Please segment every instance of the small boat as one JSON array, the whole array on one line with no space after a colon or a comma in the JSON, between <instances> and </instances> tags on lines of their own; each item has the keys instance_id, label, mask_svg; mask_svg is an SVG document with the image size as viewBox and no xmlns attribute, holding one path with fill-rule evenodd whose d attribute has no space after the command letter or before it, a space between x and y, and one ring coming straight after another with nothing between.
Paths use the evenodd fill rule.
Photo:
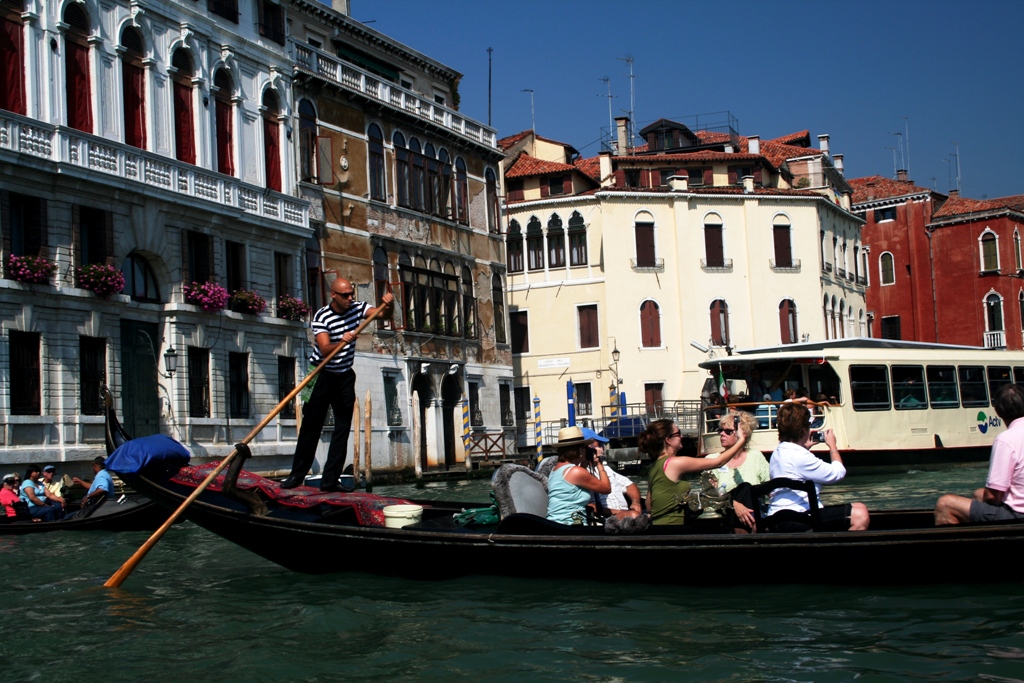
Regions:
<instances>
[{"instance_id":1,"label":"small boat","mask_svg":"<svg viewBox=\"0 0 1024 683\"><path fill-rule=\"evenodd\" d=\"M36 522L21 519L11 520L6 517L0 517L0 536L75 530L138 531L151 531L160 526L166 518L166 513L149 499L136 493L127 493L117 497L110 496L100 504L87 508L84 513L74 502L67 507L68 518L51 522ZM118 420L109 390L104 386L101 390L106 405L105 416L106 452L109 457L117 448L131 439Z\"/></svg>"},{"instance_id":2,"label":"small boat","mask_svg":"<svg viewBox=\"0 0 1024 683\"><path fill-rule=\"evenodd\" d=\"M695 574L720 583L839 583L884 584L989 579L976 571L978 556L1012 556L1014 549L1024 552L1024 523L1015 522L935 528L931 509L873 511L870 531L734 534L719 521L704 520L678 527L653 527L636 534L612 534L599 527L563 526L524 512L505 515L497 525L477 528L459 526L452 517L471 505L464 503L386 499L363 493L322 493L309 487L281 490L276 482L241 471L234 482L228 469L183 512L188 519L218 535L292 571L315 574L357 571L422 579L446 579L471 574L592 579L654 583L693 584ZM175 461L151 460L132 472L116 471L139 490L170 511L180 506L217 463L188 466L187 455ZM377 512L395 502L423 506L422 521L403 528L387 528Z\"/></svg>"}]
</instances>

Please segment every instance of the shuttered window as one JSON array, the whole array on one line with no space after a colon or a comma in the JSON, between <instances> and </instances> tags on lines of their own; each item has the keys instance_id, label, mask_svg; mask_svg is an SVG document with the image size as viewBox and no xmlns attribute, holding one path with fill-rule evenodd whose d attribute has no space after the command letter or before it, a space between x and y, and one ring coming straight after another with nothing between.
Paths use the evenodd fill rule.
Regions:
<instances>
[{"instance_id":1,"label":"shuttered window","mask_svg":"<svg viewBox=\"0 0 1024 683\"><path fill-rule=\"evenodd\" d=\"M780 268L790 268L793 264L792 257L791 234L791 227L788 221L778 221L773 227L773 239L775 259L775 267Z\"/></svg>"},{"instance_id":2,"label":"shuttered window","mask_svg":"<svg viewBox=\"0 0 1024 683\"><path fill-rule=\"evenodd\" d=\"M789 299L784 299L779 306L779 317L781 341L784 345L798 342L798 334L795 303Z\"/></svg>"},{"instance_id":3,"label":"shuttered window","mask_svg":"<svg viewBox=\"0 0 1024 683\"><path fill-rule=\"evenodd\" d=\"M1 8L0 13L6 13L6 16L0 16L0 109L14 112L22 115L26 114L25 99L23 33L23 26L19 11L12 10L5 12L6 8Z\"/></svg>"},{"instance_id":4,"label":"shuttered window","mask_svg":"<svg viewBox=\"0 0 1024 683\"><path fill-rule=\"evenodd\" d=\"M9 334L9 361L10 373L9 392L10 410L12 415L41 415L40 334L12 331Z\"/></svg>"},{"instance_id":5,"label":"shuttered window","mask_svg":"<svg viewBox=\"0 0 1024 683\"><path fill-rule=\"evenodd\" d=\"M723 228L721 223L706 223L704 227L704 233L706 256L706 265L709 267L724 267Z\"/></svg>"},{"instance_id":6,"label":"shuttered window","mask_svg":"<svg viewBox=\"0 0 1024 683\"><path fill-rule=\"evenodd\" d=\"M126 29L122 34L121 42L125 49L122 58L123 110L125 133L125 142L129 145L142 149L146 146L145 113L145 72L143 66L143 44L138 32L133 29Z\"/></svg>"},{"instance_id":7,"label":"shuttered window","mask_svg":"<svg viewBox=\"0 0 1024 683\"><path fill-rule=\"evenodd\" d=\"M583 218L579 212L574 211L569 220L568 227L570 258L570 266L580 266L587 265L588 260L587 245L587 237L586 226Z\"/></svg>"},{"instance_id":8,"label":"shuttered window","mask_svg":"<svg viewBox=\"0 0 1024 683\"><path fill-rule=\"evenodd\" d=\"M215 107L215 132L216 136L215 147L217 155L217 168L220 173L227 175L233 175L234 170L233 147L233 107L231 101L233 85L232 79L226 69L219 69L215 77L214 82L216 89L214 93Z\"/></svg>"},{"instance_id":9,"label":"shuttered window","mask_svg":"<svg viewBox=\"0 0 1024 683\"><path fill-rule=\"evenodd\" d=\"M534 215L528 223L526 237L527 259L528 270L544 270L544 236L540 221Z\"/></svg>"},{"instance_id":10,"label":"shuttered window","mask_svg":"<svg viewBox=\"0 0 1024 683\"><path fill-rule=\"evenodd\" d=\"M635 226L636 266L641 267L652 268L656 266L656 255L654 235L654 223L638 222Z\"/></svg>"},{"instance_id":11,"label":"shuttered window","mask_svg":"<svg viewBox=\"0 0 1024 683\"><path fill-rule=\"evenodd\" d=\"M513 219L509 225L509 229L506 240L507 260L508 273L518 273L523 271L523 237L519 223Z\"/></svg>"},{"instance_id":12,"label":"shuttered window","mask_svg":"<svg viewBox=\"0 0 1024 683\"><path fill-rule=\"evenodd\" d=\"M271 90L267 90L263 96L263 109L262 116L265 162L265 179L267 188L276 191L281 191L281 166L278 115L279 117L279 108L277 95Z\"/></svg>"},{"instance_id":13,"label":"shuttered window","mask_svg":"<svg viewBox=\"0 0 1024 683\"><path fill-rule=\"evenodd\" d=\"M175 70L172 76L174 82L172 91L175 145L175 152L177 160L190 164L196 164L193 105L193 86L191 81L193 76L193 65L190 57L185 50L179 48L173 53L172 64Z\"/></svg>"},{"instance_id":14,"label":"shuttered window","mask_svg":"<svg viewBox=\"0 0 1024 683\"><path fill-rule=\"evenodd\" d=\"M651 300L645 300L641 306L640 311L641 335L642 346L646 348L656 348L661 347L660 310L657 304Z\"/></svg>"},{"instance_id":15,"label":"shuttered window","mask_svg":"<svg viewBox=\"0 0 1024 683\"><path fill-rule=\"evenodd\" d=\"M595 348L599 346L597 304L591 305L578 306L578 313L580 348Z\"/></svg>"},{"instance_id":16,"label":"shuttered window","mask_svg":"<svg viewBox=\"0 0 1024 683\"><path fill-rule=\"evenodd\" d=\"M67 126L88 133L92 133L92 119L88 39L89 19L81 5L77 4L70 4L64 14L64 21L69 27L65 34L65 87L67 114Z\"/></svg>"},{"instance_id":17,"label":"shuttered window","mask_svg":"<svg viewBox=\"0 0 1024 683\"><path fill-rule=\"evenodd\" d=\"M553 214L548 222L547 233L548 255L549 267L565 267L565 235L561 218L557 214Z\"/></svg>"},{"instance_id":18,"label":"shuttered window","mask_svg":"<svg viewBox=\"0 0 1024 683\"><path fill-rule=\"evenodd\" d=\"M716 346L729 346L729 340L728 305L724 300L715 300L710 307L710 318L711 336L712 344Z\"/></svg>"}]
</instances>

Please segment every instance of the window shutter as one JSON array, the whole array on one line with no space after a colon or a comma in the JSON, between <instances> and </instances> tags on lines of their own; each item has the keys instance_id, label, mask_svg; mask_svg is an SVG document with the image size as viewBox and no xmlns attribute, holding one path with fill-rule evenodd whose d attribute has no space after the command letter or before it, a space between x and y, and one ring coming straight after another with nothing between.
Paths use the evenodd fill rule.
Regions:
<instances>
[{"instance_id":1,"label":"window shutter","mask_svg":"<svg viewBox=\"0 0 1024 683\"><path fill-rule=\"evenodd\" d=\"M653 188L660 187L661 183L661 172L658 170L652 170L650 173L650 186Z\"/></svg>"},{"instance_id":2,"label":"window shutter","mask_svg":"<svg viewBox=\"0 0 1024 683\"><path fill-rule=\"evenodd\" d=\"M263 119L264 133L266 188L276 191L281 191L281 171L280 158L279 127L275 117L268 116Z\"/></svg>"},{"instance_id":3,"label":"window shutter","mask_svg":"<svg viewBox=\"0 0 1024 683\"><path fill-rule=\"evenodd\" d=\"M540 186L540 192L542 198L550 196L550 188L547 179L542 179Z\"/></svg>"},{"instance_id":4,"label":"window shutter","mask_svg":"<svg viewBox=\"0 0 1024 683\"><path fill-rule=\"evenodd\" d=\"M24 77L22 39L23 25L19 22L0 18L0 82L4 91L0 93L0 108L24 115L26 112L24 90Z\"/></svg>"},{"instance_id":5,"label":"window shutter","mask_svg":"<svg viewBox=\"0 0 1024 683\"><path fill-rule=\"evenodd\" d=\"M709 224L705 226L705 232L706 262L709 267L720 267L724 266L724 254L722 234L722 226L715 224Z\"/></svg>"},{"instance_id":6,"label":"window shutter","mask_svg":"<svg viewBox=\"0 0 1024 683\"><path fill-rule=\"evenodd\" d=\"M653 224L647 223L636 223L635 228L636 260L638 267L654 267L656 262L656 256L654 240L654 228Z\"/></svg>"},{"instance_id":7,"label":"window shutter","mask_svg":"<svg viewBox=\"0 0 1024 683\"><path fill-rule=\"evenodd\" d=\"M648 348L656 348L661 346L660 331L660 312L658 306L652 300L645 301L641 309L641 323L642 345Z\"/></svg>"},{"instance_id":8,"label":"window shutter","mask_svg":"<svg viewBox=\"0 0 1024 683\"><path fill-rule=\"evenodd\" d=\"M614 171L615 185L620 188L626 188L626 180L625 171L621 169Z\"/></svg>"},{"instance_id":9,"label":"window shutter","mask_svg":"<svg viewBox=\"0 0 1024 683\"><path fill-rule=\"evenodd\" d=\"M232 124L233 108L230 102L215 99L216 123L216 136L218 171L226 175L233 175L234 170L233 163L233 153Z\"/></svg>"},{"instance_id":10,"label":"window shutter","mask_svg":"<svg viewBox=\"0 0 1024 683\"><path fill-rule=\"evenodd\" d=\"M320 184L325 185L334 185L332 158L333 159L331 138L324 136L319 136L316 138L317 146L317 171Z\"/></svg>"},{"instance_id":11,"label":"window shutter","mask_svg":"<svg viewBox=\"0 0 1024 683\"><path fill-rule=\"evenodd\" d=\"M703 171L703 184L709 186L713 185L714 180L712 168L704 168Z\"/></svg>"},{"instance_id":12,"label":"window shutter","mask_svg":"<svg viewBox=\"0 0 1024 683\"><path fill-rule=\"evenodd\" d=\"M721 333L719 312L718 308L719 302L715 300L710 307L710 322L711 338L714 345L721 345L721 341L722 337Z\"/></svg>"},{"instance_id":13,"label":"window shutter","mask_svg":"<svg viewBox=\"0 0 1024 683\"><path fill-rule=\"evenodd\" d=\"M787 268L792 266L792 260L790 236L790 230L788 225L773 226L773 236L776 267L783 268Z\"/></svg>"},{"instance_id":14,"label":"window shutter","mask_svg":"<svg viewBox=\"0 0 1024 683\"><path fill-rule=\"evenodd\" d=\"M192 87L175 82L173 88L175 123L175 138L177 159L185 163L194 164L196 160L195 149L195 137L193 124L192 105Z\"/></svg>"},{"instance_id":15,"label":"window shutter","mask_svg":"<svg viewBox=\"0 0 1024 683\"><path fill-rule=\"evenodd\" d=\"M728 171L728 182L730 185L737 184L739 180L738 174L735 168L730 168Z\"/></svg>"},{"instance_id":16,"label":"window shutter","mask_svg":"<svg viewBox=\"0 0 1024 683\"><path fill-rule=\"evenodd\" d=\"M762 168L756 168L753 173L754 180L755 184L760 185L762 184Z\"/></svg>"},{"instance_id":17,"label":"window shutter","mask_svg":"<svg viewBox=\"0 0 1024 683\"><path fill-rule=\"evenodd\" d=\"M789 304L788 300L784 300L779 307L779 319L781 343L784 344L794 343L790 336L789 317Z\"/></svg>"}]
</instances>

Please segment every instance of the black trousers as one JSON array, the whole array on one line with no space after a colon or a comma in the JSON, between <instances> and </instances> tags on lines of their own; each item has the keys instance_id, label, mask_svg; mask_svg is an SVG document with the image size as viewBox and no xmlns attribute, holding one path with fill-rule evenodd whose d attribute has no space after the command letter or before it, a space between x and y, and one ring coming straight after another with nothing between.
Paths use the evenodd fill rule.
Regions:
<instances>
[{"instance_id":1,"label":"black trousers","mask_svg":"<svg viewBox=\"0 0 1024 683\"><path fill-rule=\"evenodd\" d=\"M355 401L355 373L351 370L340 373L334 373L323 370L318 377L309 400L303 407L303 422L298 436L291 476L300 479L304 478L313 464L329 406L333 409L335 422L334 429L328 450L327 460L321 477L321 488L336 486L344 469Z\"/></svg>"}]
</instances>

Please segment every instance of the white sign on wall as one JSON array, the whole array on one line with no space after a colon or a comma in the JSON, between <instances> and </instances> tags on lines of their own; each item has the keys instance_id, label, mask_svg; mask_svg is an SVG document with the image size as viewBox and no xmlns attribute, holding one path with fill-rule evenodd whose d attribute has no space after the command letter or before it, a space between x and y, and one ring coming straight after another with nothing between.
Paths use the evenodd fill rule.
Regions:
<instances>
[{"instance_id":1,"label":"white sign on wall","mask_svg":"<svg viewBox=\"0 0 1024 683\"><path fill-rule=\"evenodd\" d=\"M543 359L538 361L537 365L539 369L544 369L564 367L569 367L571 362L570 357L563 357L559 358Z\"/></svg>"}]
</instances>

